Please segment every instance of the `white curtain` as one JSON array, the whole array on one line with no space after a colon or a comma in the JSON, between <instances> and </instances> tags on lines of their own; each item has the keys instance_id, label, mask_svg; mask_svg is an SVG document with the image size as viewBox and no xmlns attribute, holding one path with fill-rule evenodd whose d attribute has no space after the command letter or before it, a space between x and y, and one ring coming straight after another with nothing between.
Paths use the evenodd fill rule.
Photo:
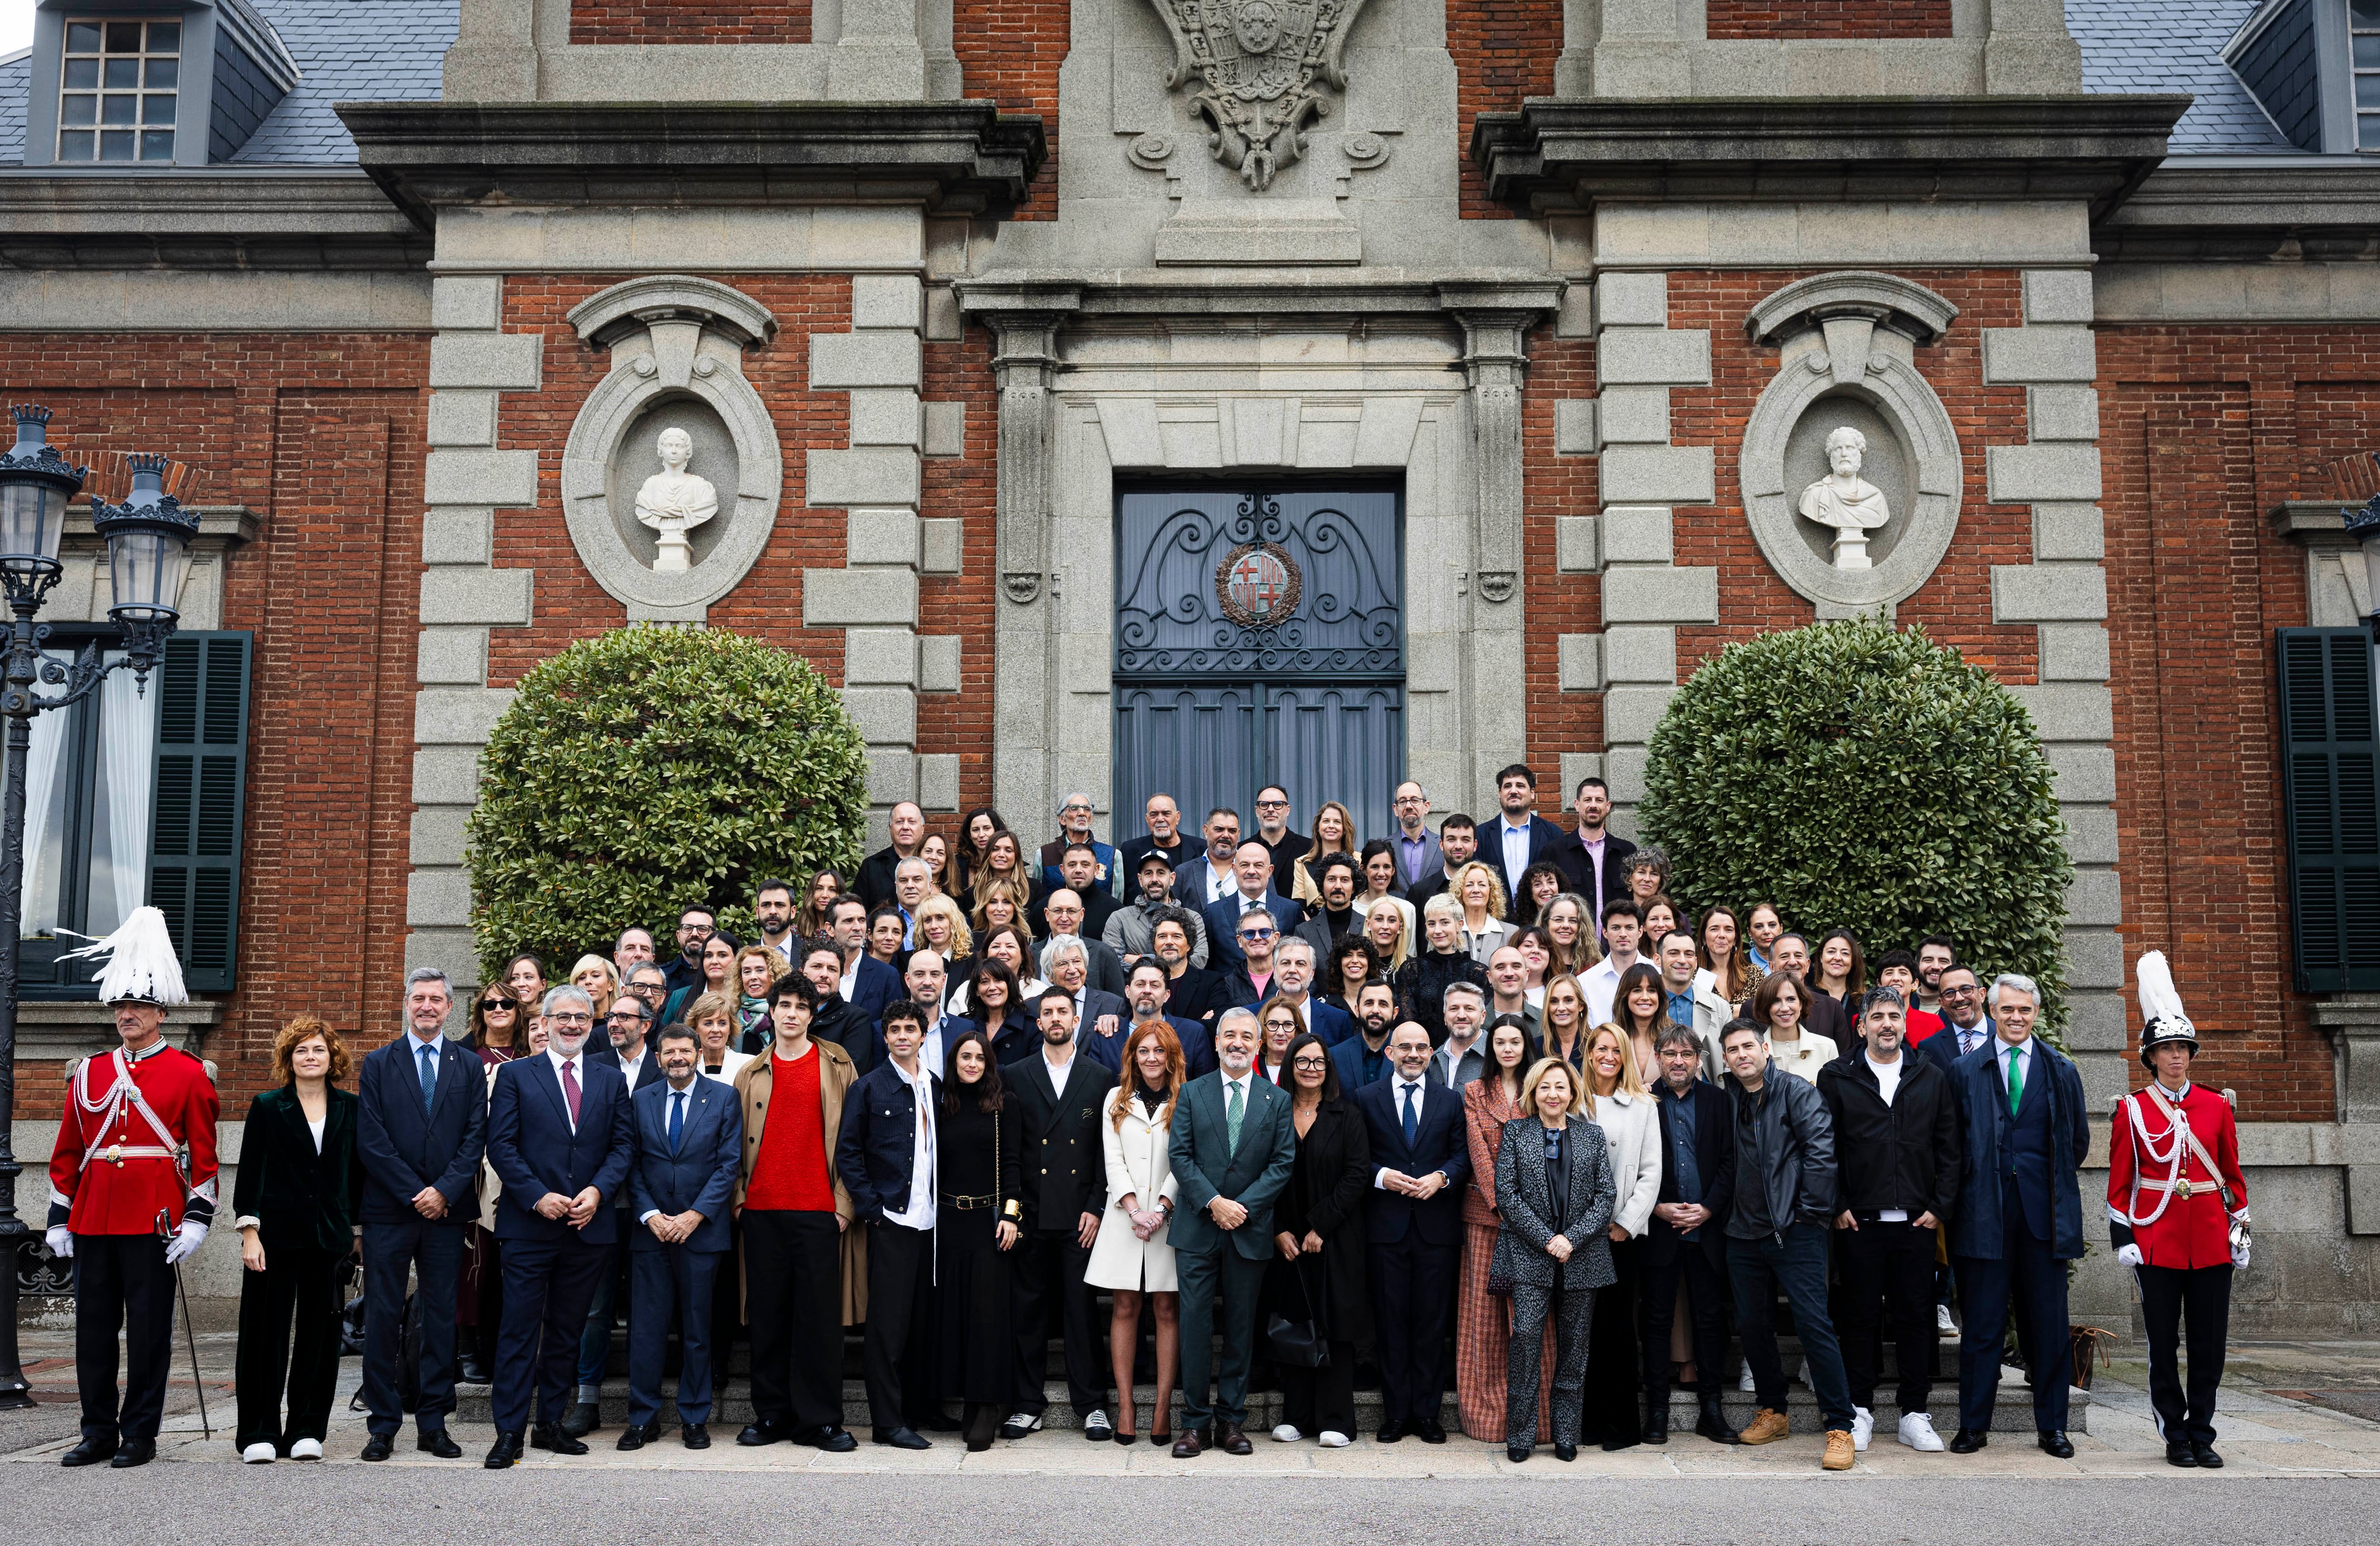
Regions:
<instances>
[{"instance_id":1,"label":"white curtain","mask_svg":"<svg viewBox=\"0 0 2380 1546\"><path fill-rule=\"evenodd\" d=\"M53 810L65 753L67 711L39 713L32 719L27 765L24 862L20 897L20 935L29 937L55 928L60 877L49 864L47 846L52 835Z\"/></svg>"},{"instance_id":2,"label":"white curtain","mask_svg":"<svg viewBox=\"0 0 2380 1546\"><path fill-rule=\"evenodd\" d=\"M130 672L117 672L107 676L101 694L101 745L107 805L107 835L115 911L108 929L117 926L146 900L155 775L157 700L139 694Z\"/></svg>"}]
</instances>

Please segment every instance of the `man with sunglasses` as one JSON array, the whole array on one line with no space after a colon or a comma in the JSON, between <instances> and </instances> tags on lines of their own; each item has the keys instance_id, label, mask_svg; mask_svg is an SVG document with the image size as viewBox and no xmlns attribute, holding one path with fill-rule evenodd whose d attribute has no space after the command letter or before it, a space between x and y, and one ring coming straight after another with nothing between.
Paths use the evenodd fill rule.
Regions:
<instances>
[{"instance_id":1,"label":"man with sunglasses","mask_svg":"<svg viewBox=\"0 0 2380 1546\"><path fill-rule=\"evenodd\" d=\"M1303 907L1271 890L1274 869L1270 851L1263 842L1252 838L1239 845L1232 857L1234 892L1205 906L1202 914L1212 946L1209 965L1225 969L1242 965L1245 957L1239 938L1246 912L1260 909L1272 915L1276 934L1284 934L1294 929L1303 917Z\"/></svg>"},{"instance_id":2,"label":"man with sunglasses","mask_svg":"<svg viewBox=\"0 0 2380 1546\"><path fill-rule=\"evenodd\" d=\"M1255 1007L1271 994L1278 980L1276 953L1282 938L1281 931L1270 913L1257 907L1244 913L1230 938L1237 949L1239 963L1224 970L1220 990L1220 1007Z\"/></svg>"}]
</instances>

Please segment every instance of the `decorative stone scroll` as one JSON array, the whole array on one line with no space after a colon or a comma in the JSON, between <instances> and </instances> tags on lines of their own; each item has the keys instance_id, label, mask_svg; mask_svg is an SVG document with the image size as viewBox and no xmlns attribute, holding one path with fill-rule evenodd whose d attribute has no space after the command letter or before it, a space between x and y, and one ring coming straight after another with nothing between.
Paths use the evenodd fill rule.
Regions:
<instances>
[{"instance_id":1,"label":"decorative stone scroll","mask_svg":"<svg viewBox=\"0 0 2380 1546\"><path fill-rule=\"evenodd\" d=\"M560 475L566 523L579 557L597 582L625 604L631 620L697 622L747 573L769 540L782 494L783 466L777 433L764 403L741 372L742 351L772 336L777 323L766 308L726 285L690 276L655 275L613 286L573 309L568 317L585 343L611 349L612 371L581 405L565 449ZM716 517L700 511L706 492L714 499ZM658 446L664 472L653 474Z\"/></svg>"},{"instance_id":2,"label":"decorative stone scroll","mask_svg":"<svg viewBox=\"0 0 2380 1546\"><path fill-rule=\"evenodd\" d=\"M1168 88L1180 88L1196 76L1206 86L1192 101L1193 111L1211 124L1209 141L1215 159L1236 169L1251 191L1269 189L1279 167L1298 161L1306 148L1305 127L1330 111L1314 84L1317 75L1332 89L1344 91L1346 79L1342 61L1345 37L1366 0L1151 0L1176 44L1176 61L1166 76ZM1368 156L1373 161L1385 159L1384 148Z\"/></svg>"},{"instance_id":3,"label":"decorative stone scroll","mask_svg":"<svg viewBox=\"0 0 2380 1546\"><path fill-rule=\"evenodd\" d=\"M1916 349L1939 338L1959 313L1946 298L1894 274L1852 270L1798 280L1757 302L1745 321L1750 338L1779 347L1779 369L1746 420L1739 464L1744 510L1755 539L1772 568L1824 618L1888 609L1918 590L1939 564L1956 530L1964 469L1951 417L1916 366ZM1847 533L1848 496L1858 505L1859 531Z\"/></svg>"}]
</instances>

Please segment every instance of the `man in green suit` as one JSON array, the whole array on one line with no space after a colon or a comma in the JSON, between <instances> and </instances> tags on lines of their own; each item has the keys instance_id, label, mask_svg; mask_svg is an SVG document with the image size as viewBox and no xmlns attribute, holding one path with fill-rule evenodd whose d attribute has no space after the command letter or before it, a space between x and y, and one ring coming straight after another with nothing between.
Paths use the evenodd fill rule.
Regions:
<instances>
[{"instance_id":1,"label":"man in green suit","mask_svg":"<svg viewBox=\"0 0 2380 1546\"><path fill-rule=\"evenodd\" d=\"M1210 1446L1245 1457L1253 1448L1243 1430L1261 1285L1272 1253L1271 1208L1291 1176L1295 1146L1291 1097L1254 1071L1261 1033L1253 1011L1234 1007L1222 1012L1214 1033L1220 1069L1189 1083L1178 1103L1171 1133L1171 1163L1181 1209L1169 1227L1180 1289L1184 1427L1171 1451L1176 1458L1193 1458ZM1217 1398L1210 1404L1208 1383L1220 1301L1221 1346ZM1210 1433L1208 1424L1220 1416L1220 1433Z\"/></svg>"}]
</instances>

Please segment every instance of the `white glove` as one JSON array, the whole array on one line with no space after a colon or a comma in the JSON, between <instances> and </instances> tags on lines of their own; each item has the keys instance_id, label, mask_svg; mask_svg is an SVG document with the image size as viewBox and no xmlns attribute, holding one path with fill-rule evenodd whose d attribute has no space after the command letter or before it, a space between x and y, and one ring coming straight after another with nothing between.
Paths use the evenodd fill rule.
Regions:
<instances>
[{"instance_id":1,"label":"white glove","mask_svg":"<svg viewBox=\"0 0 2380 1546\"><path fill-rule=\"evenodd\" d=\"M176 1264L194 1253L208 1234L208 1224L194 1219L186 1219L165 1248L165 1261L169 1266Z\"/></svg>"},{"instance_id":2,"label":"white glove","mask_svg":"<svg viewBox=\"0 0 2380 1546\"><path fill-rule=\"evenodd\" d=\"M2138 1268L2143 1265L2143 1259L2140 1249L2136 1244L2127 1244L2118 1248L2116 1255L2120 1263L2131 1268Z\"/></svg>"},{"instance_id":3,"label":"white glove","mask_svg":"<svg viewBox=\"0 0 2380 1546\"><path fill-rule=\"evenodd\" d=\"M72 1235L68 1227L63 1224L47 1227L44 1236L45 1243L54 1257L61 1260L71 1259L74 1253Z\"/></svg>"}]
</instances>

